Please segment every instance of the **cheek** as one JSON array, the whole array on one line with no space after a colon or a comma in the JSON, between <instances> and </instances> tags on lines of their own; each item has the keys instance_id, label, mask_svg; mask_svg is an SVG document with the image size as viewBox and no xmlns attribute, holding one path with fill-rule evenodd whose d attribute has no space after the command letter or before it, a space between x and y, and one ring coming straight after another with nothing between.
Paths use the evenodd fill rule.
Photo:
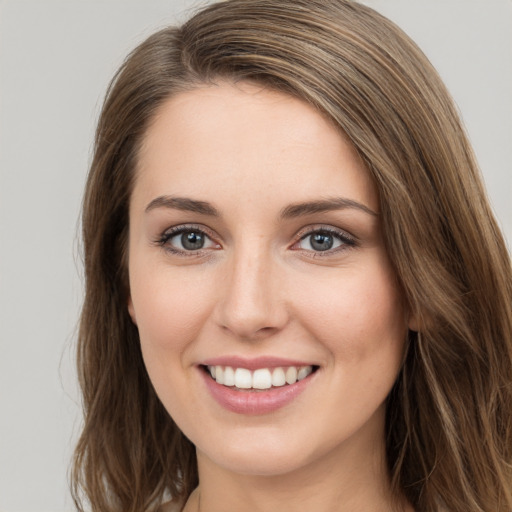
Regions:
<instances>
[{"instance_id":1,"label":"cheek","mask_svg":"<svg viewBox=\"0 0 512 512\"><path fill-rule=\"evenodd\" d=\"M209 302L204 294L198 294L199 284L161 268L159 272L144 271L138 274L136 269L130 274L131 293L139 334L143 359L150 379L157 394L167 410L176 421L187 417L188 411L192 410L192 416L200 412L189 396L175 390L191 389L191 372L189 372L191 361L190 353L209 313Z\"/></svg>"},{"instance_id":2,"label":"cheek","mask_svg":"<svg viewBox=\"0 0 512 512\"><path fill-rule=\"evenodd\" d=\"M162 272L144 272L142 276L132 271L130 283L132 300L143 351L160 353L180 351L184 350L189 343L196 339L208 315L211 302L208 298L208 294L197 280L178 273Z\"/></svg>"},{"instance_id":3,"label":"cheek","mask_svg":"<svg viewBox=\"0 0 512 512\"><path fill-rule=\"evenodd\" d=\"M324 286L308 287L313 293L303 294L300 306L305 313L301 316L311 332L324 343L335 357L336 363L349 361L355 363L377 358L378 353L383 358L388 356L401 358L406 332L405 316L400 294L387 272L378 267L373 273L370 266L367 272L355 272L351 275L345 274L341 279L331 279Z\"/></svg>"}]
</instances>

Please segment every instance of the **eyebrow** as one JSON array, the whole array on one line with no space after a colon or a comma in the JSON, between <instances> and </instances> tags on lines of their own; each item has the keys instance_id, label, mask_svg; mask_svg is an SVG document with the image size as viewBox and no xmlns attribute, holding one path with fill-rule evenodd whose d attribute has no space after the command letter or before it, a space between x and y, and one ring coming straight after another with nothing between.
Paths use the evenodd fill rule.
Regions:
<instances>
[{"instance_id":1,"label":"eyebrow","mask_svg":"<svg viewBox=\"0 0 512 512\"><path fill-rule=\"evenodd\" d=\"M346 198L331 198L327 199L293 204L281 209L280 218L287 219L295 218L312 214L336 210L349 209L357 209L372 216L378 216L378 214L365 205L354 200ZM196 200L190 198L167 196L159 196L151 201L147 206L145 210L147 212L159 208L166 208L197 213L209 216L220 217L218 210L208 202Z\"/></svg>"},{"instance_id":2,"label":"eyebrow","mask_svg":"<svg viewBox=\"0 0 512 512\"><path fill-rule=\"evenodd\" d=\"M356 209L372 216L378 216L379 214L375 212L365 205L354 200L346 198L330 198L322 200L300 203L290 205L284 208L281 212L281 218L288 219L319 213L336 210L351 209Z\"/></svg>"},{"instance_id":3,"label":"eyebrow","mask_svg":"<svg viewBox=\"0 0 512 512\"><path fill-rule=\"evenodd\" d=\"M168 196L159 196L150 202L145 209L146 213L157 208L167 208L198 213L203 215L219 217L220 215L217 209L207 202L195 200L189 198Z\"/></svg>"}]
</instances>

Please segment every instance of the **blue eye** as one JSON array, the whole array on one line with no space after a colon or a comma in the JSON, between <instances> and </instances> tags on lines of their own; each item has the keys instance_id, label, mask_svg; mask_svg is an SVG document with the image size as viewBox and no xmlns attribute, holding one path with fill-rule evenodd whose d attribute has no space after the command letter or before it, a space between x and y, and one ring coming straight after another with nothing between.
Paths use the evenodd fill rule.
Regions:
<instances>
[{"instance_id":1,"label":"blue eye","mask_svg":"<svg viewBox=\"0 0 512 512\"><path fill-rule=\"evenodd\" d=\"M344 234L325 229L320 229L310 232L302 237L297 244L297 248L304 250L316 252L323 252L335 250L344 246L355 246L355 241Z\"/></svg>"}]
</instances>

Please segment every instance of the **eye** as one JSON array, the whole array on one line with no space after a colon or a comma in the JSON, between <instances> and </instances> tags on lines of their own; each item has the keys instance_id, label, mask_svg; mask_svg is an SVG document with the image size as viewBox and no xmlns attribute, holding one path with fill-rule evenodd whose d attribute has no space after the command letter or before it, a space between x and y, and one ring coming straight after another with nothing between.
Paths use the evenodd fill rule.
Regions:
<instances>
[{"instance_id":1,"label":"eye","mask_svg":"<svg viewBox=\"0 0 512 512\"><path fill-rule=\"evenodd\" d=\"M219 248L219 245L213 241L211 237L207 235L204 231L198 228L188 227L176 227L166 231L158 241L159 245L172 252L181 254L184 253L192 253L206 249L215 248Z\"/></svg>"},{"instance_id":2,"label":"eye","mask_svg":"<svg viewBox=\"0 0 512 512\"><path fill-rule=\"evenodd\" d=\"M325 252L329 251L334 252L341 249L354 246L356 242L353 238L344 232L332 229L322 228L310 231L301 237L299 241L295 244L294 249L316 252Z\"/></svg>"}]
</instances>

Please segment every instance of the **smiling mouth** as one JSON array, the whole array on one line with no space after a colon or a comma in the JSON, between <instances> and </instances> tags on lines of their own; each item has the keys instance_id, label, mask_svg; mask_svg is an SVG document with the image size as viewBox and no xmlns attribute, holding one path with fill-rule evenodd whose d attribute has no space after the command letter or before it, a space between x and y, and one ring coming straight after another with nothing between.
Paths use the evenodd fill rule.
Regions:
<instances>
[{"instance_id":1,"label":"smiling mouth","mask_svg":"<svg viewBox=\"0 0 512 512\"><path fill-rule=\"evenodd\" d=\"M306 378L319 368L313 365L303 366L293 366L270 368L260 368L253 371L241 367L237 368L229 366L223 366L219 365L211 366L203 366L204 371L214 380L219 384L239 391L256 390L269 390L273 388L280 388L291 385Z\"/></svg>"}]
</instances>

